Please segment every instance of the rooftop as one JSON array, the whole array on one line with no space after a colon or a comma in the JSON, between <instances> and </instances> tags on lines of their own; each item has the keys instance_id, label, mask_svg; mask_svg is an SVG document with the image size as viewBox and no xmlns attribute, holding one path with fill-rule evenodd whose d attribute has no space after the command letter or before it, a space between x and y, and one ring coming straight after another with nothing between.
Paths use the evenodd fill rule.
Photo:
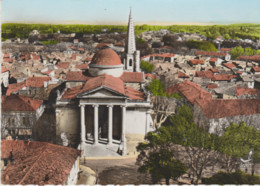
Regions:
<instances>
[{"instance_id":1,"label":"rooftop","mask_svg":"<svg viewBox=\"0 0 260 186\"><path fill-rule=\"evenodd\" d=\"M5 140L1 142L1 154L2 158L8 158L11 151L13 156L14 161L8 165L4 172L2 172L2 177L1 179L3 184L14 184L25 185L29 184L40 185L50 184L55 185L59 184L61 185L65 184L66 181L72 167L77 158L81 154L78 150L68 147L57 145L52 144L45 142L35 142L37 141L30 142L9 140Z\"/></svg>"}]
</instances>

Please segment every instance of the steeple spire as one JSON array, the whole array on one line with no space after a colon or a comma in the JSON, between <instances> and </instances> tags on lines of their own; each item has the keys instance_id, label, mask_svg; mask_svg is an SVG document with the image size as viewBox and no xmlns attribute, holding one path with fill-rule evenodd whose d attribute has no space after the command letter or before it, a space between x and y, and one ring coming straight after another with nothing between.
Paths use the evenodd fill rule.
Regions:
<instances>
[{"instance_id":1,"label":"steeple spire","mask_svg":"<svg viewBox=\"0 0 260 186\"><path fill-rule=\"evenodd\" d=\"M135 52L136 48L135 37L135 33L134 26L132 18L132 13L131 13L132 11L130 7L129 19L128 26L127 34L126 49L127 54L133 54Z\"/></svg>"},{"instance_id":2,"label":"steeple spire","mask_svg":"<svg viewBox=\"0 0 260 186\"><path fill-rule=\"evenodd\" d=\"M129 21L128 20L127 38L125 48L125 56L126 58L124 60L124 69L128 71L135 72L140 72L140 51L136 49L135 33L134 26L132 18L132 11L130 6Z\"/></svg>"}]
</instances>

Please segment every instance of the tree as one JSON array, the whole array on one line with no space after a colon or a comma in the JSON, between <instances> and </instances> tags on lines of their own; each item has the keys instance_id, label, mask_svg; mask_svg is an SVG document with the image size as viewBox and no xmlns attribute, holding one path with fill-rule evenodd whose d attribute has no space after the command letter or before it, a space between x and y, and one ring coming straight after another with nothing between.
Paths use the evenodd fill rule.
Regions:
<instances>
[{"instance_id":1,"label":"tree","mask_svg":"<svg viewBox=\"0 0 260 186\"><path fill-rule=\"evenodd\" d=\"M151 174L152 179L153 183L157 183L163 178L165 178L167 186L169 183L170 179L174 179L175 180L185 173L187 171L187 167L180 161L173 158L173 152L168 150L168 149L161 148L157 151L154 151L148 152L148 154L140 167L139 167L138 171L143 173L147 173Z\"/></svg>"},{"instance_id":2,"label":"tree","mask_svg":"<svg viewBox=\"0 0 260 186\"><path fill-rule=\"evenodd\" d=\"M218 147L218 151L224 154L224 158L225 168L227 172L233 172L231 171L236 170L239 168L239 164L241 163L240 158L247 158L249 151L251 150L253 151L252 162L253 165L252 170L252 176L254 173L255 164L260 161L260 131L256 130L254 127L248 126L243 122L242 122L238 125L233 123L228 127L225 129L223 134L220 138L220 146Z\"/></svg>"},{"instance_id":3,"label":"tree","mask_svg":"<svg viewBox=\"0 0 260 186\"><path fill-rule=\"evenodd\" d=\"M148 62L142 60L140 64L141 69L146 73L151 73L155 67L154 65Z\"/></svg>"},{"instance_id":4,"label":"tree","mask_svg":"<svg viewBox=\"0 0 260 186\"><path fill-rule=\"evenodd\" d=\"M215 150L218 145L218 136L216 135L207 133L203 128L200 128L193 122L192 111L189 107L184 105L178 109L176 116L171 118L173 124L168 126L163 126L159 128L154 132L148 133L145 138L146 142L138 144L137 150L142 151L138 157L138 163L146 160L148 152L158 152L162 148L166 149L173 152L174 158L181 161L189 168L189 172L193 175L193 183L197 184L201 178L205 170L209 167L213 167L219 159L219 153L215 151Z\"/></svg>"},{"instance_id":5,"label":"tree","mask_svg":"<svg viewBox=\"0 0 260 186\"><path fill-rule=\"evenodd\" d=\"M177 151L180 159L183 161L185 160L185 164L187 165L190 170L193 177L193 181L196 185L201 178L203 173L206 169L206 168L210 167L214 168L214 166L219 160L220 154L216 150L218 146L218 136L213 134L209 134L205 129L199 127L194 123L192 110L188 106L184 105L177 109L177 115L171 118L172 124L173 122L172 131L173 143L181 145Z\"/></svg>"},{"instance_id":6,"label":"tree","mask_svg":"<svg viewBox=\"0 0 260 186\"><path fill-rule=\"evenodd\" d=\"M166 93L165 88L163 84L160 80L156 79L153 79L147 87L148 89L152 94L151 100L153 104L153 108L151 114L153 118L153 123L155 127L155 128L159 128L166 120L170 115L174 114L175 108L175 101L172 97L174 97L174 95L170 95L173 96L170 98L168 98Z\"/></svg>"},{"instance_id":7,"label":"tree","mask_svg":"<svg viewBox=\"0 0 260 186\"><path fill-rule=\"evenodd\" d=\"M202 184L217 184L221 185L228 184L260 184L260 177L258 176L254 176L247 174L243 173L242 171L238 171L231 173L221 172L221 171L209 178L203 178L202 180Z\"/></svg>"}]
</instances>

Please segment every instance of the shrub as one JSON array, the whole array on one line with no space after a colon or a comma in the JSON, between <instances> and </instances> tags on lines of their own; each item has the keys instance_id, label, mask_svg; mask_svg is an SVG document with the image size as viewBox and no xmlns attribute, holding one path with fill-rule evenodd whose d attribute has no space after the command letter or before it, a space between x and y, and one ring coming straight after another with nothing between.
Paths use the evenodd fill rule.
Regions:
<instances>
[{"instance_id":1,"label":"shrub","mask_svg":"<svg viewBox=\"0 0 260 186\"><path fill-rule=\"evenodd\" d=\"M260 184L260 177L258 176L253 176L249 174L247 174L241 171L237 171L232 173L227 173L221 171L209 178L202 178L202 184L239 184Z\"/></svg>"}]
</instances>

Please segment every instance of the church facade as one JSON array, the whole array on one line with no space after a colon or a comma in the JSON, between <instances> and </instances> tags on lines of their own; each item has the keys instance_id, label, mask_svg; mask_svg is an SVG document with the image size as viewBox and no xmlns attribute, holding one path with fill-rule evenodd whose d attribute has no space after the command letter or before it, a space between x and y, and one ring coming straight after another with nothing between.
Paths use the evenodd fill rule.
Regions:
<instances>
[{"instance_id":1,"label":"church facade","mask_svg":"<svg viewBox=\"0 0 260 186\"><path fill-rule=\"evenodd\" d=\"M143 141L145 134L150 131L154 130L152 120L150 113L151 107L151 101L143 86L144 84L144 75L140 70L140 52L136 50L134 28L130 12L127 38L125 55L125 59L121 60L117 53L109 48L99 50L93 57L88 69L84 72L71 72L67 77L66 86L63 91L59 92L57 97L55 109L56 143L60 144L73 146L77 145L83 152L85 156L95 156L95 149L101 149L101 154L111 152L110 155L116 154L125 155L130 155L135 153L135 148L139 141Z\"/></svg>"}]
</instances>

